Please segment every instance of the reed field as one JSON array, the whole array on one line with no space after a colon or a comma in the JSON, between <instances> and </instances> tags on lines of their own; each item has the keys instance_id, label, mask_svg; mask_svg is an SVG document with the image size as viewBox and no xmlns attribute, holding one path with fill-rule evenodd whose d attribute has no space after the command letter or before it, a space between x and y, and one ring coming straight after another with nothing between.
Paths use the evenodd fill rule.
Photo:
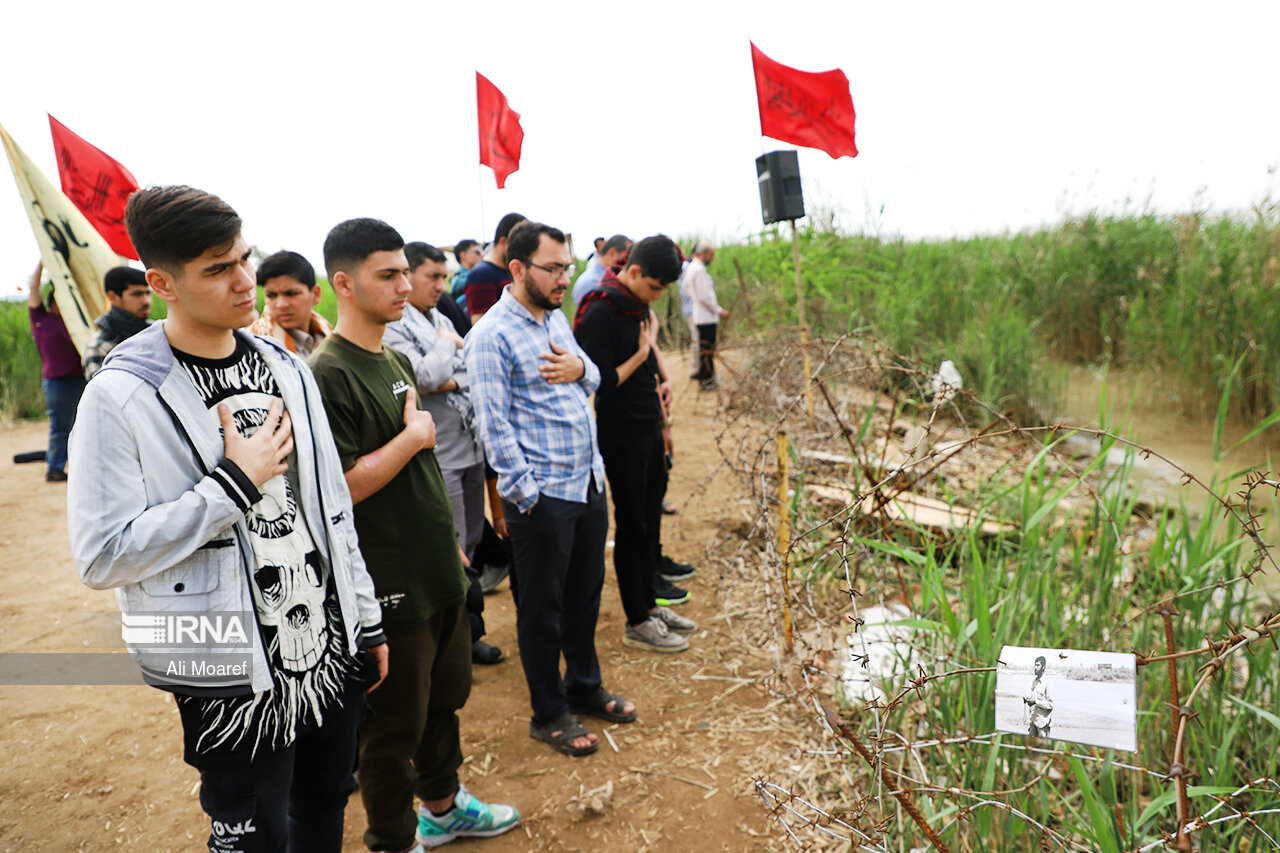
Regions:
<instances>
[{"instance_id":1,"label":"reed field","mask_svg":"<svg viewBox=\"0 0 1280 853\"><path fill-rule=\"evenodd\" d=\"M726 462L757 500L757 514L746 534L759 557L776 642L795 637L800 705L830 710L809 723L813 743L803 775L759 781L760 794L797 841L814 850L1063 850L1120 851L1183 849L1163 840L1203 815L1193 844L1200 850L1274 849L1280 836L1280 715L1280 658L1275 641L1280 625L1272 590L1276 576L1274 516L1255 517L1276 495L1275 483L1253 480L1227 504L1218 482L1198 486L1220 496L1204 514L1143 504L1134 479L1134 462L1144 449L1102 432L1092 453L1066 453L1066 432L1016 425L974 400L985 421L962 416L967 407L932 406L927 370L895 367L854 340L832 345L818 379L825 387L812 424L804 415L794 340L774 338L737 375L736 416L762 424L747 443L724 442ZM1136 754L996 732L994 701L1001 649L1004 645L1138 654ZM942 530L880 511L915 493L1002 525L998 532L972 524ZM862 620L869 608L893 601L907 613L891 622L897 641L870 640ZM770 461L776 431L790 433L788 481ZM876 685L875 697L847 693L850 672ZM927 836L898 798L902 790L940 843ZM1171 701L1170 660L1176 674L1181 715ZM902 382L884 383L885 370L905 373ZM1178 806L1178 777L1187 782L1184 807ZM1226 390L1218 411L1232 408ZM791 532L777 540L784 517Z\"/></svg>"},{"instance_id":2,"label":"reed field","mask_svg":"<svg viewBox=\"0 0 1280 853\"><path fill-rule=\"evenodd\" d=\"M1280 221L1270 207L1246 221L1197 213L1171 217L1090 215L1066 221L1054 228L1022 234L935 241L910 241L846 235L802 227L799 236L810 326L819 338L872 332L891 349L925 365L952 359L970 389L1029 423L1051 407L1060 382L1052 366L1063 362L1123 366L1159 382L1187 413L1211 413L1225 385L1233 384L1232 417L1255 422L1280 406L1280 302L1275 291L1280 263ZM733 313L734 329L756 331L797 324L790 227L782 226L744 244L722 247L713 266L721 300Z\"/></svg>"}]
</instances>

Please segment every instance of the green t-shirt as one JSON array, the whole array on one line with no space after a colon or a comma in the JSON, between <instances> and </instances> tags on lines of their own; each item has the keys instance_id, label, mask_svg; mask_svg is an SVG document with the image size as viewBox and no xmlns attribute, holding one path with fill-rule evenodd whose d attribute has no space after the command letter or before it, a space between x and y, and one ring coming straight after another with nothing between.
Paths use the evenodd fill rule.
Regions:
<instances>
[{"instance_id":1,"label":"green t-shirt","mask_svg":"<svg viewBox=\"0 0 1280 853\"><path fill-rule=\"evenodd\" d=\"M420 624L438 611L464 603L467 583L460 559L450 501L433 450L424 450L416 454L382 489L356 504L354 519L362 552L382 607L384 626L394 629ZM415 384L410 364L404 355L386 348L379 354L365 350L332 333L317 347L308 361L318 384L344 470L351 470L358 458L385 445L403 430L404 393Z\"/></svg>"}]
</instances>

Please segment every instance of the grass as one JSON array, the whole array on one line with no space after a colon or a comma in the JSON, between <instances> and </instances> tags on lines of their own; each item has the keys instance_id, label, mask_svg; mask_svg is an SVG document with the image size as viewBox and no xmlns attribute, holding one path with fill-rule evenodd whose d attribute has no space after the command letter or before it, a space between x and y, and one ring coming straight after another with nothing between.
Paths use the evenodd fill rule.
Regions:
<instances>
[{"instance_id":1,"label":"grass","mask_svg":"<svg viewBox=\"0 0 1280 853\"><path fill-rule=\"evenodd\" d=\"M1177 596L1172 632L1177 651L1203 648L1205 639L1228 636L1258 618L1251 586L1234 581L1254 553L1246 537L1220 513L1197 517L1185 511L1153 523L1133 521L1137 492L1131 480L1133 460L1109 470L1100 463L1113 444L1109 439L1086 465L1094 473L1097 500L1083 510L1070 508L1065 498L1083 493L1074 473L1039 452L1021 472L994 476L964 502L1020 524L1018 537L985 541L973 533L943 543L920 531L900 537L870 534L849 540L855 561L846 565L820 534L799 549L815 556L797 563L793 588L844 586L847 568L863 605L902 592L912 611L913 644L925 668L883 686L888 696L903 695L871 715L859 702L844 709L866 743L885 745L994 732L994 671L931 679L916 692L908 679L965 668L994 667L1004 645L1160 654L1166 646L1162 618L1150 607L1166 596ZM1177 824L1169 772L1173 750L1167 667L1162 663L1138 668L1137 755L1057 742L1041 744L1056 755L1029 753L1027 737L998 735L967 743L886 754L885 762L916 790L916 801L935 830L947 825L951 849L1061 849L1061 841L1045 842L1040 827L1013 814L1016 810L1087 849L1121 851L1154 841ZM1280 693L1280 653L1267 639L1232 657L1195 702L1184 763L1192 772L1191 817L1213 808L1216 796L1246 785L1259 776L1276 777L1276 757L1280 752L1280 719L1272 710ZM1234 820L1200 833L1199 849L1261 849L1262 835L1246 820ZM926 839L899 813L885 840L890 850L920 849ZM1280 807L1280 787L1264 784L1234 801L1250 811ZM850 798L877 788L872 772L855 755L848 764ZM828 515L820 506L801 502L798 530L822 531ZM1184 701L1208 654L1178 661L1179 680ZM1146 550L1135 549L1130 538L1138 526L1149 531ZM1268 815L1261 826L1274 834L1280 822Z\"/></svg>"},{"instance_id":2,"label":"grass","mask_svg":"<svg viewBox=\"0 0 1280 853\"><path fill-rule=\"evenodd\" d=\"M1210 412L1224 387L1233 386L1233 417L1257 420L1280 406L1280 303L1275 294L1280 263L1280 224L1272 207L1245 221L1196 213L1176 217L1088 215L1033 233L936 241L903 241L804 229L799 233L810 326L823 338L873 331L893 350L925 365L954 360L969 387L987 401L1010 410L1025 422L1041 415L1060 384L1052 366L1058 361L1124 366L1159 379L1194 407ZM790 229L773 229L746 243L722 247L715 262L721 300L733 313L737 330L767 330L796 324Z\"/></svg>"}]
</instances>

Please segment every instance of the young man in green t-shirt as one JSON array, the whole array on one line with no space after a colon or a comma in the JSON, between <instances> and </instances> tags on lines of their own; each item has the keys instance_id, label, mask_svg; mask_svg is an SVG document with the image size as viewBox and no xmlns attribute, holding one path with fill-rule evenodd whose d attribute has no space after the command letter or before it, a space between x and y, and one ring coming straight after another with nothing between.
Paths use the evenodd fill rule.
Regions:
<instances>
[{"instance_id":1,"label":"young man in green t-shirt","mask_svg":"<svg viewBox=\"0 0 1280 853\"><path fill-rule=\"evenodd\" d=\"M354 518L363 553L383 611L383 624L393 655L386 681L369 700L373 715L365 721L360 734L360 790L368 821L364 842L374 851L413 851L420 845L436 846L459 836L493 836L518 824L520 814L509 806L484 804L467 794L456 774L462 762L457 712L469 696L471 681L471 637L465 605L466 580L460 560L450 502L434 453L435 427L430 414L418 408L413 371L406 357L382 345L384 326L401 318L410 288L403 238L379 219L353 219L333 227L324 244L325 265L338 302L338 323L308 361L317 380L354 504ZM422 802L416 816L413 810L414 793Z\"/></svg>"}]
</instances>

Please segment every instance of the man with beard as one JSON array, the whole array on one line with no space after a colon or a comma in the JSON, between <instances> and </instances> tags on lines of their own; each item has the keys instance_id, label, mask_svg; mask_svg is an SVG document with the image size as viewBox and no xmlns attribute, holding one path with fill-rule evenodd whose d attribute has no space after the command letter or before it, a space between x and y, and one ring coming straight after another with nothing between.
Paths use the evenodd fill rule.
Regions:
<instances>
[{"instance_id":1,"label":"man with beard","mask_svg":"<svg viewBox=\"0 0 1280 853\"><path fill-rule=\"evenodd\" d=\"M696 623L657 603L655 595L659 569L661 511L667 484L666 454L671 433L664 434L666 418L659 392L660 370L656 349L656 324L649 307L681 273L681 261L674 243L663 234L637 242L621 270L607 272L599 288L591 290L579 306L574 336L602 374L595 397L600 447L615 509L614 565L627 622L622 642L626 646L654 652L680 652L690 647L685 636L696 630Z\"/></svg>"},{"instance_id":2,"label":"man with beard","mask_svg":"<svg viewBox=\"0 0 1280 853\"><path fill-rule=\"evenodd\" d=\"M1034 675L1029 691L1023 698L1029 717L1029 736L1050 738L1051 715L1054 707L1043 677L1047 663L1045 656L1038 656L1034 663Z\"/></svg>"},{"instance_id":3,"label":"man with beard","mask_svg":"<svg viewBox=\"0 0 1280 853\"><path fill-rule=\"evenodd\" d=\"M435 453L437 429L431 414L419 408L413 369L408 358L383 344L386 325L402 318L411 288L404 240L390 225L375 219L353 219L333 227L324 243L325 266L338 303L338 325L310 358L355 506L355 523L383 611L392 664L382 688L368 699L372 712L360 734L359 787L369 825L363 838L371 851L410 851L416 843L432 847L462 836L493 836L508 831L520 821L519 813L509 806L484 804L459 785L458 770L462 763L458 713L471 691L471 636L465 604L467 581L462 568L449 498ZM422 801L415 814L414 794Z\"/></svg>"},{"instance_id":4,"label":"man with beard","mask_svg":"<svg viewBox=\"0 0 1280 853\"><path fill-rule=\"evenodd\" d=\"M581 726L574 714L587 714L613 722L633 722L637 715L635 704L604 689L594 643L603 579L607 510L604 497L604 472L588 397L600 384L600 373L576 342L560 308L572 275L572 261L564 233L542 223L524 222L512 229L506 247L513 284L469 334L464 350L480 432L487 458L496 473L514 553L514 573L517 584L517 640L532 704L531 736L570 756L588 755L598 749L598 737ZM559 665L562 654L566 665L562 679Z\"/></svg>"},{"instance_id":5,"label":"man with beard","mask_svg":"<svg viewBox=\"0 0 1280 853\"><path fill-rule=\"evenodd\" d=\"M83 582L94 588L115 588L131 648L149 682L173 692L182 725L185 761L200 771L200 803L211 819L210 851L327 851L339 853L365 692L385 674L388 653L372 582L358 550L348 491L316 384L303 363L277 343L240 331L253 319L255 279L239 216L223 200L187 186L139 190L127 202L126 224L152 290L168 304L168 317L112 349L84 395L71 443L82 463L70 472L68 522L73 556ZM192 612L239 626L192 648L157 647L129 632L129 625Z\"/></svg>"},{"instance_id":6,"label":"man with beard","mask_svg":"<svg viewBox=\"0 0 1280 853\"><path fill-rule=\"evenodd\" d=\"M105 356L119 343L146 328L149 324L152 295L143 271L127 266L119 266L108 271L104 277L104 287L110 310L95 322L97 330L87 342L82 358L82 363L85 380L91 379L100 367Z\"/></svg>"}]
</instances>

